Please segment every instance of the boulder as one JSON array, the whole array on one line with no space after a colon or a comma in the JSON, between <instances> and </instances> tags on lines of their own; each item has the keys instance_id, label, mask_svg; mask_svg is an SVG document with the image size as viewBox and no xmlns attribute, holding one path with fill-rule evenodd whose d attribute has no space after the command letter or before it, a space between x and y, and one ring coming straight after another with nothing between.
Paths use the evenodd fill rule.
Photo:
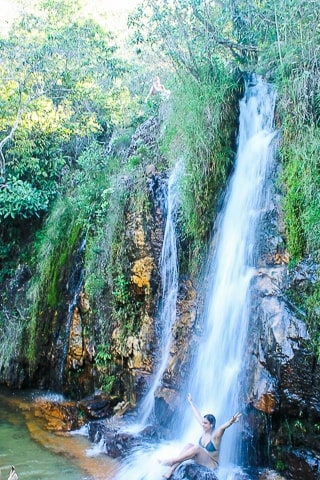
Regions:
<instances>
[{"instance_id":1,"label":"boulder","mask_svg":"<svg viewBox=\"0 0 320 480\"><path fill-rule=\"evenodd\" d=\"M203 466L197 464L193 462L185 462L179 466L171 477L171 480L218 480L218 478L213 470Z\"/></svg>"},{"instance_id":2,"label":"boulder","mask_svg":"<svg viewBox=\"0 0 320 480\"><path fill-rule=\"evenodd\" d=\"M89 419L94 420L101 419L112 416L114 407L118 404L119 399L116 397L112 397L109 395L102 392L98 392L80 401L79 400L78 404L81 410L85 415Z\"/></svg>"},{"instance_id":3,"label":"boulder","mask_svg":"<svg viewBox=\"0 0 320 480\"><path fill-rule=\"evenodd\" d=\"M50 431L61 432L70 431L79 428L82 424L79 418L79 413L78 408L75 402L69 401L62 402L46 400L39 398L33 405L34 416L40 418L44 421L44 428Z\"/></svg>"}]
</instances>

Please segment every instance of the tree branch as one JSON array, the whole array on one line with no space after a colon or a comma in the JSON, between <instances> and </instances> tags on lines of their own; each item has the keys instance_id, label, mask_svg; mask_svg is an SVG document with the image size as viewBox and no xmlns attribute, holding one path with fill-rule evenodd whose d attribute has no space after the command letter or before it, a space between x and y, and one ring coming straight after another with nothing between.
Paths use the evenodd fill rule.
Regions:
<instances>
[{"instance_id":1,"label":"tree branch","mask_svg":"<svg viewBox=\"0 0 320 480\"><path fill-rule=\"evenodd\" d=\"M244 52L257 53L259 49L254 45L244 45L221 37L214 25L208 22L205 17L201 15L201 14L197 8L193 7L193 12L195 16L198 20L205 28L215 42L216 43L225 47L229 48L233 56L239 60L242 56ZM239 57L239 53L236 52L241 52Z\"/></svg>"}]
</instances>

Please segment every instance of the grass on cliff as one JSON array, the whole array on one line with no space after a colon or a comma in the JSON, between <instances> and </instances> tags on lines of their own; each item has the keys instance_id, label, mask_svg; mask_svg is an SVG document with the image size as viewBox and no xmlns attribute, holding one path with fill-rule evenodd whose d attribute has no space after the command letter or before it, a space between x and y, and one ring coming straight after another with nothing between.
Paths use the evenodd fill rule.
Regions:
<instances>
[{"instance_id":1,"label":"grass on cliff","mask_svg":"<svg viewBox=\"0 0 320 480\"><path fill-rule=\"evenodd\" d=\"M290 265L294 266L301 260L310 255L315 262L320 262L320 185L319 128L314 125L302 125L298 126L293 124L287 125L283 126L283 140L280 152L284 166L282 175L285 191L284 208L288 250L290 255ZM317 281L309 282L307 290L301 290L298 284L296 292L288 292L300 311L304 312L304 318L312 338L310 344L317 357L320 359L320 273L319 269Z\"/></svg>"},{"instance_id":2,"label":"grass on cliff","mask_svg":"<svg viewBox=\"0 0 320 480\"><path fill-rule=\"evenodd\" d=\"M5 308L3 308L0 313L0 370L3 372L10 369L10 363L13 359L18 357L20 348L20 339L23 331L24 325L24 319L12 314L11 312L7 312Z\"/></svg>"},{"instance_id":3,"label":"grass on cliff","mask_svg":"<svg viewBox=\"0 0 320 480\"><path fill-rule=\"evenodd\" d=\"M180 201L181 205L180 218L180 232L186 256L185 261L192 271L196 271L213 222L218 199L225 185L227 177L232 167L234 153L236 125L238 114L236 93L239 89L236 84L234 77L228 72L222 62L216 61L214 77L209 76L202 82L197 82L191 77L182 77L172 93L172 108L166 124L163 142L163 151L173 165L177 160L182 160L183 166L183 173L180 179Z\"/></svg>"},{"instance_id":4,"label":"grass on cliff","mask_svg":"<svg viewBox=\"0 0 320 480\"><path fill-rule=\"evenodd\" d=\"M50 319L50 312L57 310L62 300L63 278L71 259L79 245L80 240L87 235L95 221L104 215L109 206L108 198L111 194L110 185L110 180L112 173L117 167L117 162L104 155L103 147L93 143L81 156L78 160L78 169L66 177L64 190L56 201L43 228L38 234L33 261L35 270L31 287L29 293L31 307L29 325L29 345L27 355L31 365L35 363L37 356L37 350L41 347L37 333L39 328L45 333L41 341L45 345L49 331L49 325L43 325L39 326L39 322L45 323L46 313Z\"/></svg>"},{"instance_id":5,"label":"grass on cliff","mask_svg":"<svg viewBox=\"0 0 320 480\"><path fill-rule=\"evenodd\" d=\"M319 261L320 259L320 170L319 147L320 129L316 127L309 125L300 126L301 128L291 125L284 125L283 132L283 143L280 151L284 166L283 175L282 175L286 190L285 205L285 219L287 230L287 234L288 248L291 256L294 261L299 261L303 256L312 252Z\"/></svg>"},{"instance_id":6,"label":"grass on cliff","mask_svg":"<svg viewBox=\"0 0 320 480\"><path fill-rule=\"evenodd\" d=\"M150 162L151 153L140 145L134 158L138 161L124 161L114 155L107 155L102 146L93 143L77 161L77 169L66 177L61 197L57 199L43 228L39 233L35 247L33 284L29 292L32 306L30 312L27 356L31 366L35 366L39 353L49 338L52 320L64 300L64 291L67 272L80 240L85 237L86 243L84 256L85 280L84 287L88 296L94 318L90 334L97 337L97 348L109 340L111 324L118 327L123 336L136 330L142 317L140 311L141 305L137 303L130 293L131 272L127 249L128 240L126 234L126 217L128 210L143 217L148 214L150 208L148 184L145 180L144 165ZM103 356L107 363L109 357Z\"/></svg>"},{"instance_id":7,"label":"grass on cliff","mask_svg":"<svg viewBox=\"0 0 320 480\"><path fill-rule=\"evenodd\" d=\"M295 62L291 64L284 63L282 70L277 72L277 84L279 97L278 106L278 112L282 134L282 139L280 149L280 157L283 167L281 178L284 191L284 217L287 239L287 246L290 258L289 266L293 267L309 256L312 262L320 263L320 159L319 154L320 122L320 72L312 57L308 60L301 58L300 63ZM311 336L310 345L318 358L320 358L320 269L317 278L298 285L296 291L287 292L289 296L300 312L302 312Z\"/></svg>"}]
</instances>

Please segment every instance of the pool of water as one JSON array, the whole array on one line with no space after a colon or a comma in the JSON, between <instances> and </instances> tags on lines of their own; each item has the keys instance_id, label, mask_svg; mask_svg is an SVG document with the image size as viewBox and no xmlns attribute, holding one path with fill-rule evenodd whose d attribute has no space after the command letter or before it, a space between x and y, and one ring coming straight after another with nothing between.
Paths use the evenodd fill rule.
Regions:
<instances>
[{"instance_id":1,"label":"pool of water","mask_svg":"<svg viewBox=\"0 0 320 480\"><path fill-rule=\"evenodd\" d=\"M40 421L33 416L30 406L35 394L13 394L4 389L0 389L0 478L7 480L12 465L14 465L19 478L25 480L66 480L113 480L117 467L117 463L108 457L98 449L94 449L92 445L87 439L85 435L68 433L62 434L57 434L44 430Z\"/></svg>"}]
</instances>

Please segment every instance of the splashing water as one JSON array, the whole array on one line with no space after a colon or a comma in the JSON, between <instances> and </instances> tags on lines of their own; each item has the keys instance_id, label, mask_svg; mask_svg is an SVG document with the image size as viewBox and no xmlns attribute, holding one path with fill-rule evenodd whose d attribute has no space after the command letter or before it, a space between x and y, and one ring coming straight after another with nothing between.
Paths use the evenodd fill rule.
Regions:
<instances>
[{"instance_id":1,"label":"splashing water","mask_svg":"<svg viewBox=\"0 0 320 480\"><path fill-rule=\"evenodd\" d=\"M234 172L227 191L224 204L215 229L217 233L214 239L214 253L208 263L206 277L208 286L205 292L205 303L202 321L203 334L196 360L193 365L189 383L185 387L185 395L191 390L195 401L203 414L212 412L217 418L217 425L224 423L237 411L241 411L240 398L240 390L245 369L243 361L246 346L249 311L249 294L250 284L256 265L257 236L261 214L266 207L268 196L268 174L274 162L274 139L277 133L272 126L275 101L275 94L271 86L258 79L256 85L247 86L245 95L240 104L238 148ZM172 457L178 452L186 441L197 442L199 435L199 426L191 417L189 409L183 404L181 409L184 414L184 420L181 424L181 437L179 444L175 443L147 446L136 450L127 458L116 479L147 480L159 480L164 472L155 459ZM230 479L234 478L230 464L236 461L237 438L238 426L232 426L225 434L222 445L220 460L219 478ZM166 365L159 369L156 382L152 388L152 397ZM168 252L164 254L164 260L172 261ZM163 356L164 364L167 357Z\"/></svg>"}]
</instances>

